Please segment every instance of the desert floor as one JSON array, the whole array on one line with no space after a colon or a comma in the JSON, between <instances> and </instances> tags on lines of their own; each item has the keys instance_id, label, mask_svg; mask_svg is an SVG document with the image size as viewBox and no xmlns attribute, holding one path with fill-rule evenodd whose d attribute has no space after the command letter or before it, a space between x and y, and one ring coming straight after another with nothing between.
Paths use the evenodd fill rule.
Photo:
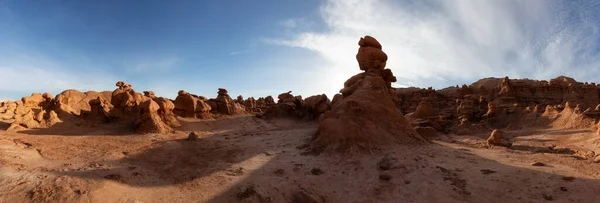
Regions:
<instances>
[{"instance_id":1,"label":"desert floor","mask_svg":"<svg viewBox=\"0 0 600 203\"><path fill-rule=\"evenodd\" d=\"M511 148L499 147L488 148L483 144L488 134L472 136L441 135L428 145L412 146L389 145L368 154L340 154L307 150L307 144L317 127L316 122L304 122L280 119L268 121L248 116L212 120L180 119L185 126L175 134L159 135L137 135L118 131L119 126L102 126L56 127L49 129L37 129L15 133L0 131L0 202L309 202L313 200L320 202L562 202L600 202L600 164L593 163L594 151L600 149L600 137L590 130L523 129L506 131L507 137L513 144ZM193 141L186 140L190 131L201 133L200 139ZM540 162L542 166L533 166L534 162Z\"/></svg>"}]
</instances>

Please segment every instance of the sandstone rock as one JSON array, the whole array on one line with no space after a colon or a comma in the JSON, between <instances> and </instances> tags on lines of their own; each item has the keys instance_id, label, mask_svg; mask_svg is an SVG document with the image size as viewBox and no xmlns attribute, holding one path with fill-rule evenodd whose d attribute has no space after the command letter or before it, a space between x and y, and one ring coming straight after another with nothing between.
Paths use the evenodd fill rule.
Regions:
<instances>
[{"instance_id":1,"label":"sandstone rock","mask_svg":"<svg viewBox=\"0 0 600 203\"><path fill-rule=\"evenodd\" d=\"M301 97L297 97L291 94L291 90L290 92L283 93L278 96L278 102L274 105L269 105L266 110L262 117L267 118L285 117L296 118L302 118L308 115L309 111L308 107L304 105ZM309 102L316 102L319 98L311 98Z\"/></svg>"},{"instance_id":2,"label":"sandstone rock","mask_svg":"<svg viewBox=\"0 0 600 203\"><path fill-rule=\"evenodd\" d=\"M429 103L429 98L425 97L423 97L422 101L421 101L416 109L412 114L408 115L408 117L415 119L427 119L433 116L434 116L434 110L430 102Z\"/></svg>"},{"instance_id":3,"label":"sandstone rock","mask_svg":"<svg viewBox=\"0 0 600 203\"><path fill-rule=\"evenodd\" d=\"M236 114L245 113L245 109L244 108L241 104L237 103L234 102L228 94L227 90L223 88L219 88L218 95L216 99L215 100L217 109L213 109L214 112L222 114L231 115Z\"/></svg>"},{"instance_id":4,"label":"sandstone rock","mask_svg":"<svg viewBox=\"0 0 600 203\"><path fill-rule=\"evenodd\" d=\"M37 93L33 93L32 95L28 97L24 97L21 99L23 103L23 105L27 106L36 107L40 105L44 102L46 102L46 98L44 98L42 94Z\"/></svg>"},{"instance_id":5,"label":"sandstone rock","mask_svg":"<svg viewBox=\"0 0 600 203\"><path fill-rule=\"evenodd\" d=\"M243 105L244 103L244 99L242 95L238 95L238 96L235 101L237 103Z\"/></svg>"},{"instance_id":6,"label":"sandstone rock","mask_svg":"<svg viewBox=\"0 0 600 203\"><path fill-rule=\"evenodd\" d=\"M247 100L243 101L243 105L250 111L257 111L258 105L257 107L257 102L253 97L249 97Z\"/></svg>"},{"instance_id":7,"label":"sandstone rock","mask_svg":"<svg viewBox=\"0 0 600 203\"><path fill-rule=\"evenodd\" d=\"M180 127L181 125L177 119L175 113L172 111L176 108L175 107L174 103L170 100L162 97L155 97L153 100L158 104L159 108L158 112L157 112L161 118L161 120L171 127Z\"/></svg>"},{"instance_id":8,"label":"sandstone rock","mask_svg":"<svg viewBox=\"0 0 600 203\"><path fill-rule=\"evenodd\" d=\"M183 90L180 90L177 97L176 98L174 103L175 107L174 109L176 114L182 117L195 117L198 101L192 95L188 93Z\"/></svg>"},{"instance_id":9,"label":"sandstone rock","mask_svg":"<svg viewBox=\"0 0 600 203\"><path fill-rule=\"evenodd\" d=\"M52 111L48 112L46 120L46 126L51 126L56 124L62 122L59 118L57 113L55 111L51 110Z\"/></svg>"},{"instance_id":10,"label":"sandstone rock","mask_svg":"<svg viewBox=\"0 0 600 203\"><path fill-rule=\"evenodd\" d=\"M271 106L276 104L272 96L268 96L266 97L265 98L265 103L267 107Z\"/></svg>"},{"instance_id":11,"label":"sandstone rock","mask_svg":"<svg viewBox=\"0 0 600 203\"><path fill-rule=\"evenodd\" d=\"M466 95L460 102L460 103L457 109L457 113L459 116L460 117L465 117L463 118L471 119L473 116L473 100L470 95Z\"/></svg>"},{"instance_id":12,"label":"sandstone rock","mask_svg":"<svg viewBox=\"0 0 600 203\"><path fill-rule=\"evenodd\" d=\"M438 136L437 130L432 127L416 127L415 129L422 137L429 138L433 138Z\"/></svg>"},{"instance_id":13,"label":"sandstone rock","mask_svg":"<svg viewBox=\"0 0 600 203\"><path fill-rule=\"evenodd\" d=\"M50 94L51 93L46 92L41 96L45 99L45 102L51 102L54 97Z\"/></svg>"},{"instance_id":14,"label":"sandstone rock","mask_svg":"<svg viewBox=\"0 0 600 203\"><path fill-rule=\"evenodd\" d=\"M304 100L303 104L309 108L308 110L312 116L317 117L322 114L331 109L331 103L330 101L325 94L320 94L322 95L317 95L309 97Z\"/></svg>"},{"instance_id":15,"label":"sandstone rock","mask_svg":"<svg viewBox=\"0 0 600 203\"><path fill-rule=\"evenodd\" d=\"M139 104L139 108L140 116L135 120L134 124L138 133L157 133L162 134L175 132L172 128L163 121L158 113L160 107L153 99L148 99Z\"/></svg>"},{"instance_id":16,"label":"sandstone rock","mask_svg":"<svg viewBox=\"0 0 600 203\"><path fill-rule=\"evenodd\" d=\"M385 67L387 56L377 45L371 46L372 37L364 37L359 42L360 47L357 56L360 69L367 72L353 76L344 84L344 88L340 91L344 96L341 100L337 101L330 111L323 114L319 120L319 126L313 143L335 150L368 149L377 145L394 143L411 144L427 143L425 139L416 132L400 112L396 91L387 87L390 77L384 78L382 71Z\"/></svg>"},{"instance_id":17,"label":"sandstone rock","mask_svg":"<svg viewBox=\"0 0 600 203\"><path fill-rule=\"evenodd\" d=\"M191 141L198 140L199 138L199 134L195 132L190 132L188 136L187 140Z\"/></svg>"},{"instance_id":18,"label":"sandstone rock","mask_svg":"<svg viewBox=\"0 0 600 203\"><path fill-rule=\"evenodd\" d=\"M494 145L495 146L502 146L503 144L502 139L503 141L504 133L504 132L500 130L496 129L492 131L492 132L487 140L487 144L490 146Z\"/></svg>"},{"instance_id":19,"label":"sandstone rock","mask_svg":"<svg viewBox=\"0 0 600 203\"><path fill-rule=\"evenodd\" d=\"M143 95L140 94L136 92L131 88L131 84L126 83L122 81L120 81L116 83L117 89L112 92L112 96L111 103L117 108L125 108L125 111L128 112L132 111L133 108L141 103L143 99Z\"/></svg>"},{"instance_id":20,"label":"sandstone rock","mask_svg":"<svg viewBox=\"0 0 600 203\"><path fill-rule=\"evenodd\" d=\"M88 115L88 119L92 119L105 121L105 122L109 120L110 118L110 113L111 111L114 107L109 101L105 100L101 97L98 97L97 99L89 101L90 109L90 111Z\"/></svg>"},{"instance_id":21,"label":"sandstone rock","mask_svg":"<svg viewBox=\"0 0 600 203\"><path fill-rule=\"evenodd\" d=\"M54 104L57 108L59 116L71 115L80 116L82 111L87 112L91 111L91 107L89 102L98 98L99 97L106 101L111 102L112 98L112 93L107 91L105 92L97 92L91 91L83 93L76 90L66 90L55 96Z\"/></svg>"},{"instance_id":22,"label":"sandstone rock","mask_svg":"<svg viewBox=\"0 0 600 203\"><path fill-rule=\"evenodd\" d=\"M156 97L154 92L152 91L144 91L143 93L145 94L143 95L152 99L155 99Z\"/></svg>"},{"instance_id":23,"label":"sandstone rock","mask_svg":"<svg viewBox=\"0 0 600 203\"><path fill-rule=\"evenodd\" d=\"M34 120L38 122L42 122L44 118L44 114L47 113L43 110L35 112L34 113Z\"/></svg>"},{"instance_id":24,"label":"sandstone rock","mask_svg":"<svg viewBox=\"0 0 600 203\"><path fill-rule=\"evenodd\" d=\"M455 130L455 133L458 135L471 135L475 134L475 131L473 126L469 123L468 119L464 118L462 118L457 126Z\"/></svg>"},{"instance_id":25,"label":"sandstone rock","mask_svg":"<svg viewBox=\"0 0 600 203\"><path fill-rule=\"evenodd\" d=\"M331 103L332 107L334 105L339 101L343 99L343 98L342 94L341 94L337 93L339 94L334 95L333 100L332 98Z\"/></svg>"},{"instance_id":26,"label":"sandstone rock","mask_svg":"<svg viewBox=\"0 0 600 203\"><path fill-rule=\"evenodd\" d=\"M595 163L600 163L600 155L599 155L595 157L593 161Z\"/></svg>"}]
</instances>

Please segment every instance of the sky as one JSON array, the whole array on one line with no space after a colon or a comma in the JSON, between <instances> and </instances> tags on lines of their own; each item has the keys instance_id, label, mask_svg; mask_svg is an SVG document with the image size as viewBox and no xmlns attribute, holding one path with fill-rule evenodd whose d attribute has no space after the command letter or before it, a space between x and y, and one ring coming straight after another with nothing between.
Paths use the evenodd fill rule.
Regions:
<instances>
[{"instance_id":1,"label":"sky","mask_svg":"<svg viewBox=\"0 0 600 203\"><path fill-rule=\"evenodd\" d=\"M370 35L379 40L388 56L387 68L391 69L398 79L394 87L406 87L411 86L440 88L471 83L481 78L508 76L512 78L549 79L562 75L572 77L580 81L600 82L600 2L579 0L568 1L556 0L271 0L250 1L242 0L194 1L175 0L111 1L44 0L40 1L0 0L0 99L19 99L34 92L48 92L55 95L67 89L106 91L114 91L116 81L129 82L137 92L152 90L158 95L174 99L181 90L209 97L216 97L218 88L227 88L232 97L239 95L256 97L279 94L290 90L305 97L324 93L331 97L341 89L345 80L360 72L355 57L360 37Z\"/></svg>"}]
</instances>

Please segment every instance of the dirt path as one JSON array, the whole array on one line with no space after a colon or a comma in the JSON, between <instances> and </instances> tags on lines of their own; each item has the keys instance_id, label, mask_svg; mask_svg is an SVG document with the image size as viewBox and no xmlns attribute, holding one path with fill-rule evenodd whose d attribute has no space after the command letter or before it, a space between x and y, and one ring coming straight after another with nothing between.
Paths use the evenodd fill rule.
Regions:
<instances>
[{"instance_id":1,"label":"dirt path","mask_svg":"<svg viewBox=\"0 0 600 203\"><path fill-rule=\"evenodd\" d=\"M316 128L316 123L285 120L266 121L250 117L235 117L226 119L208 120L182 119L183 127L178 133L166 135L116 135L101 127L94 129L69 130L71 136L60 135L60 128L49 134L33 133L25 134L0 132L0 202L305 202L309 199L331 202L594 202L600 202L600 173L600 164L593 163L586 155L595 149L596 138L586 131L516 131L507 133L515 147L510 149L499 147L489 149L482 147L483 135L470 137L446 136L427 146L391 146L371 155L308 154L302 149ZM194 141L186 140L189 131L199 132L201 139ZM531 166L535 162L541 162L545 166Z\"/></svg>"}]
</instances>

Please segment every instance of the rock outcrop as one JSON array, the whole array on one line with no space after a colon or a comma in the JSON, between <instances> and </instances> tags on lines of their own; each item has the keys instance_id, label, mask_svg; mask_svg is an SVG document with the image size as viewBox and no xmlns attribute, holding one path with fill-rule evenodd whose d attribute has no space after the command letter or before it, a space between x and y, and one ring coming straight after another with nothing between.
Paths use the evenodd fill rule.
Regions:
<instances>
[{"instance_id":1,"label":"rock outcrop","mask_svg":"<svg viewBox=\"0 0 600 203\"><path fill-rule=\"evenodd\" d=\"M503 140L504 136L504 132L500 130L496 129L494 130L493 130L487 140L487 145L490 146L504 146Z\"/></svg>"},{"instance_id":2,"label":"rock outcrop","mask_svg":"<svg viewBox=\"0 0 600 203\"><path fill-rule=\"evenodd\" d=\"M139 113L134 123L136 130L136 132L141 133L157 133L162 134L175 132L174 131L171 126L167 125L163 120L163 119L159 113L159 111L161 108L158 103L151 99L147 98L138 106L139 110Z\"/></svg>"},{"instance_id":3,"label":"rock outcrop","mask_svg":"<svg viewBox=\"0 0 600 203\"><path fill-rule=\"evenodd\" d=\"M207 98L201 97L197 97L183 90L180 90L175 100L174 105L174 113L179 116L183 117L200 118L207 118L211 117L211 110L213 109L210 105L205 102Z\"/></svg>"},{"instance_id":4,"label":"rock outcrop","mask_svg":"<svg viewBox=\"0 0 600 203\"><path fill-rule=\"evenodd\" d=\"M399 108L400 100L390 84L396 80L389 69L385 69L387 55L382 51L380 42L367 35L359 41L359 49L356 57L361 71L365 71L350 78L344 84L344 88L339 92L344 96L335 102L331 110L323 114L319 120L319 126L313 144L335 150L370 149L377 146L391 143L414 144L420 144L428 142L421 135L417 133L404 117Z\"/></svg>"},{"instance_id":5,"label":"rock outcrop","mask_svg":"<svg viewBox=\"0 0 600 203\"><path fill-rule=\"evenodd\" d=\"M320 94L322 95L317 95L309 97L308 97L303 101L303 105L305 105L308 109L309 114L313 119L330 110L332 105L331 106L331 102L325 94Z\"/></svg>"},{"instance_id":6,"label":"rock outcrop","mask_svg":"<svg viewBox=\"0 0 600 203\"><path fill-rule=\"evenodd\" d=\"M223 88L219 88L218 91L218 95L216 99L212 100L211 100L213 104L210 106L214 105L212 111L214 113L229 115L240 114L245 113L245 110L242 104L235 102L232 99L229 95L227 90Z\"/></svg>"},{"instance_id":7,"label":"rock outcrop","mask_svg":"<svg viewBox=\"0 0 600 203\"><path fill-rule=\"evenodd\" d=\"M594 109L600 102L600 87L594 83L586 83L578 82L571 78L560 76L549 81L539 80L500 78L485 78L468 85L450 87L440 90L413 88L398 88L397 93L401 100L401 110L409 115L415 114L420 101L424 98L430 98L431 107L437 114L453 122L457 129L463 123L461 118L467 118L469 122L475 124L482 120L490 128L499 128L536 125L542 127L567 128L582 128L590 123L577 117L577 119L584 121L581 125L567 124L565 122L556 120L563 110L565 105L568 101L574 111L566 111L564 115L572 113L573 116L582 114L586 117L600 120L600 111ZM547 106L551 108L540 108ZM551 112L546 113L547 109ZM579 106L578 110L574 109ZM564 118L569 116L561 116Z\"/></svg>"}]
</instances>

